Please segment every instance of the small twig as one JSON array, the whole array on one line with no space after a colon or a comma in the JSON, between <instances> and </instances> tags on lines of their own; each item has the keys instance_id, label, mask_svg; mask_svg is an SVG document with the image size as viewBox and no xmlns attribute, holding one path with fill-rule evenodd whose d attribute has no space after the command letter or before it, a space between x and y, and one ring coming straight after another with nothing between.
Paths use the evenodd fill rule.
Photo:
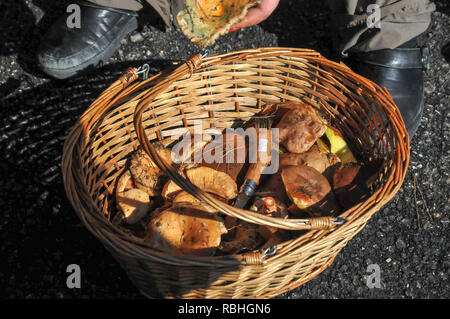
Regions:
<instances>
[{"instance_id":1,"label":"small twig","mask_svg":"<svg viewBox=\"0 0 450 319\"><path fill-rule=\"evenodd\" d=\"M434 221L429 211L429 209L427 203L423 194L420 187L418 185L418 189L423 201L425 208L425 210L430 219L433 224L434 222Z\"/></svg>"},{"instance_id":2,"label":"small twig","mask_svg":"<svg viewBox=\"0 0 450 319\"><path fill-rule=\"evenodd\" d=\"M413 173L414 181L414 195L416 211L418 227L420 229L421 227L420 222L420 218L418 210L417 197L416 193L417 187L417 182L416 175L417 174Z\"/></svg>"}]
</instances>

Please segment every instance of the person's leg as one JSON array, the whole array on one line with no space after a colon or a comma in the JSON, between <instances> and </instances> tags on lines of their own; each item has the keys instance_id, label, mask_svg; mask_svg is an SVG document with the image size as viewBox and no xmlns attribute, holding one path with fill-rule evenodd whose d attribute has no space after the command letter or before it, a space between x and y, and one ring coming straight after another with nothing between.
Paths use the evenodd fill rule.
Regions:
<instances>
[{"instance_id":1,"label":"person's leg","mask_svg":"<svg viewBox=\"0 0 450 319\"><path fill-rule=\"evenodd\" d=\"M121 9L133 11L138 11L142 9L143 7L141 3L141 1L135 0L86 0L89 2L106 7Z\"/></svg>"},{"instance_id":2,"label":"person's leg","mask_svg":"<svg viewBox=\"0 0 450 319\"><path fill-rule=\"evenodd\" d=\"M335 33L334 45L344 59L344 63L348 64L355 72L370 79L382 87L386 87L393 98L401 113L411 139L419 126L424 104L423 75L422 70L427 67L429 56L427 48L419 48L417 38L429 27L431 20L431 14L435 9L435 5L428 0L327 0L332 11L331 26Z\"/></svg>"},{"instance_id":3,"label":"person's leg","mask_svg":"<svg viewBox=\"0 0 450 319\"><path fill-rule=\"evenodd\" d=\"M155 9L162 18L164 22L168 25L176 24L176 19L172 19L178 11L183 3L182 0L124 0L87 0L90 2L107 7L115 8L134 11L139 11L144 7L143 2L146 2Z\"/></svg>"},{"instance_id":4,"label":"person's leg","mask_svg":"<svg viewBox=\"0 0 450 319\"><path fill-rule=\"evenodd\" d=\"M431 14L435 9L435 4L427 0L328 0L328 4L332 11L331 20L333 30L337 30L335 34L337 47L342 55L345 56L352 52L365 52L386 49L394 49L423 33L428 27L431 21ZM375 23L369 18L380 17L379 23Z\"/></svg>"}]
</instances>

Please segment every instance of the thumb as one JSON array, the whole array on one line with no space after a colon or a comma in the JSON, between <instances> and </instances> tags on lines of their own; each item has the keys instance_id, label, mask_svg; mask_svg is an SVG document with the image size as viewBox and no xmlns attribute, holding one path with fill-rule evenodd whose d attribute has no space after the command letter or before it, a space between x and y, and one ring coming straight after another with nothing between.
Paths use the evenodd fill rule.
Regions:
<instances>
[{"instance_id":1,"label":"thumb","mask_svg":"<svg viewBox=\"0 0 450 319\"><path fill-rule=\"evenodd\" d=\"M243 20L237 24L232 27L234 28L242 28L258 24L267 19L273 12L277 7L279 3L279 0L263 0L261 3L253 7L248 10L247 14Z\"/></svg>"}]
</instances>

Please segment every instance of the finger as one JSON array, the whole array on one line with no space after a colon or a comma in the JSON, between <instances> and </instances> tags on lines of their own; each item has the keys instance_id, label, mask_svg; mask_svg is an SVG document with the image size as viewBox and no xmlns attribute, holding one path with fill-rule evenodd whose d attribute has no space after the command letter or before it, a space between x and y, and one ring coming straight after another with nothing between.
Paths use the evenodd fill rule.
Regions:
<instances>
[{"instance_id":1,"label":"finger","mask_svg":"<svg viewBox=\"0 0 450 319\"><path fill-rule=\"evenodd\" d=\"M273 12L279 4L279 0L263 0L262 3L256 6L249 9L246 16L245 16L244 20L234 26L234 28L242 28L258 24L263 21L267 19Z\"/></svg>"}]
</instances>

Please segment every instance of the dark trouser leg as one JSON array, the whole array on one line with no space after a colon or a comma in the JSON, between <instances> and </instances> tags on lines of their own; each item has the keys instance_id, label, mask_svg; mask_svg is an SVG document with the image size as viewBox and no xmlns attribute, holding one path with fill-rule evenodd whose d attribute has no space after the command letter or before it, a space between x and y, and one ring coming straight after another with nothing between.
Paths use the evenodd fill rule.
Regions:
<instances>
[{"instance_id":1,"label":"dark trouser leg","mask_svg":"<svg viewBox=\"0 0 450 319\"><path fill-rule=\"evenodd\" d=\"M428 55L427 50L416 47L417 37L427 29L431 21L431 14L435 9L435 5L428 0L327 0L332 11L331 26L335 36L334 45L342 57L348 57L345 61L355 72L371 80L382 87L386 87L393 98L401 113L407 130L411 139L419 126L423 111L424 99L423 68L425 67Z\"/></svg>"},{"instance_id":2,"label":"dark trouser leg","mask_svg":"<svg viewBox=\"0 0 450 319\"><path fill-rule=\"evenodd\" d=\"M108 7L121 9L135 11L139 11L144 7L142 3L146 2L154 8L162 18L167 25L177 24L176 19L173 19L178 11L182 8L184 4L183 0L87 0L90 2L100 5Z\"/></svg>"},{"instance_id":3,"label":"dark trouser leg","mask_svg":"<svg viewBox=\"0 0 450 319\"><path fill-rule=\"evenodd\" d=\"M394 49L424 32L428 27L431 21L431 14L435 9L435 4L427 0L327 0L332 12L331 23L333 28L336 32L335 46L343 56L353 52L365 52L384 49ZM376 17L377 15L381 18L379 25L368 19L370 17ZM379 7L379 11L375 10Z\"/></svg>"},{"instance_id":4,"label":"dark trouser leg","mask_svg":"<svg viewBox=\"0 0 450 319\"><path fill-rule=\"evenodd\" d=\"M115 8L133 11L138 11L142 9L143 7L140 1L136 0L88 0L88 2L90 2L107 7Z\"/></svg>"}]
</instances>

